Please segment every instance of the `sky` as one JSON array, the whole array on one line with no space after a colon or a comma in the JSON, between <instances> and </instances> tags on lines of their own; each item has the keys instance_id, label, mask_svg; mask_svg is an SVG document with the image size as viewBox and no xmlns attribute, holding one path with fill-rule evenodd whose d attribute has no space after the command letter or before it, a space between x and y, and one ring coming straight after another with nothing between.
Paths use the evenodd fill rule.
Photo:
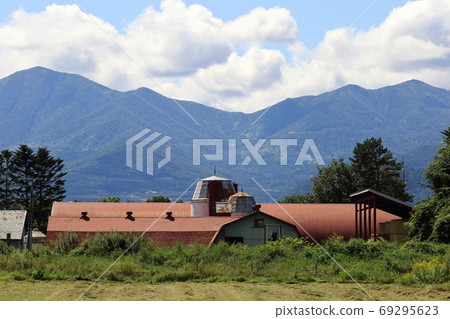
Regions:
<instances>
[{"instance_id":1,"label":"sky","mask_svg":"<svg viewBox=\"0 0 450 319\"><path fill-rule=\"evenodd\" d=\"M397 84L412 79L417 79L438 87L450 89L450 0L347 0L289 1L249 0L211 1L202 0L124 1L89 0L63 1L26 0L22 1L3 1L0 5L0 78L18 71L40 65L61 72L76 73L116 90L124 91L147 87L169 97L197 102L229 111L254 112L288 98L319 94L350 84L355 84L371 89Z\"/></svg>"}]
</instances>

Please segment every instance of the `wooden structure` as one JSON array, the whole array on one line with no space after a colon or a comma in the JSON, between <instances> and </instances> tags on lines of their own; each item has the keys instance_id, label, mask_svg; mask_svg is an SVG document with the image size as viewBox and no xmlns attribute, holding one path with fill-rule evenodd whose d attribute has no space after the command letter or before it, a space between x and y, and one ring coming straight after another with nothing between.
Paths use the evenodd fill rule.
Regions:
<instances>
[{"instance_id":1,"label":"wooden structure","mask_svg":"<svg viewBox=\"0 0 450 319\"><path fill-rule=\"evenodd\" d=\"M373 237L376 241L378 232L377 215L377 209L380 209L391 214L399 217L403 219L409 219L410 213L412 209L412 205L371 189L367 189L350 195L351 201L355 203L355 237L362 238L366 240Z\"/></svg>"}]
</instances>

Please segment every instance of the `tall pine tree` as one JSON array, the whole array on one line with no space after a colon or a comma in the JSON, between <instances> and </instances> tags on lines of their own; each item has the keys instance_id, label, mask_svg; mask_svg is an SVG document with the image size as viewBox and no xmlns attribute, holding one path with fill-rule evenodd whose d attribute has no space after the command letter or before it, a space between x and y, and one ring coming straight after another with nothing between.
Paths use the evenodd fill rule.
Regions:
<instances>
[{"instance_id":1,"label":"tall pine tree","mask_svg":"<svg viewBox=\"0 0 450 319\"><path fill-rule=\"evenodd\" d=\"M39 148L36 153L33 167L35 176L34 185L34 198L35 222L40 229L46 229L48 218L51 212L51 208L54 201L60 201L65 198L65 191L64 186L65 182L64 177L67 173L63 171L64 164L62 159L52 157L46 148Z\"/></svg>"},{"instance_id":2,"label":"tall pine tree","mask_svg":"<svg viewBox=\"0 0 450 319\"><path fill-rule=\"evenodd\" d=\"M54 158L46 148L39 148L36 152L27 145L21 145L13 152L5 150L0 153L0 208L7 209L30 209L30 196L33 196L33 204L34 220L33 227L37 227L44 232L46 231L48 217L51 211L52 203L64 199L65 190L64 188L65 182L64 178L67 173L63 171L64 165L62 159Z\"/></svg>"},{"instance_id":3,"label":"tall pine tree","mask_svg":"<svg viewBox=\"0 0 450 319\"><path fill-rule=\"evenodd\" d=\"M13 153L8 150L3 150L0 154L0 209L9 209L13 203L12 196L12 186L13 188L12 174L11 170Z\"/></svg>"},{"instance_id":4,"label":"tall pine tree","mask_svg":"<svg viewBox=\"0 0 450 319\"><path fill-rule=\"evenodd\" d=\"M11 171L13 186L12 199L14 207L20 209L27 209L30 204L30 198L32 181L36 178L34 170L35 156L34 152L28 145L20 145L18 149L13 152Z\"/></svg>"},{"instance_id":5,"label":"tall pine tree","mask_svg":"<svg viewBox=\"0 0 450 319\"><path fill-rule=\"evenodd\" d=\"M364 143L357 143L353 151L354 157L350 158L356 179L355 183L356 189L360 190L370 188L403 201L412 201L413 196L406 192L406 184L402 178L401 173L404 167L404 163L396 161L392 153L382 145L381 137L377 139L373 137L362 142Z\"/></svg>"}]
</instances>

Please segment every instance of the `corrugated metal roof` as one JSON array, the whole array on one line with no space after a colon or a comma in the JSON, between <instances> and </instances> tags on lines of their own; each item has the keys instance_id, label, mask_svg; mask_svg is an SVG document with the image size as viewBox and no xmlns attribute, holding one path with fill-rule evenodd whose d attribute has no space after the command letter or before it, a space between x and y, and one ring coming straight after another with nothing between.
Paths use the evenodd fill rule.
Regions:
<instances>
[{"instance_id":1,"label":"corrugated metal roof","mask_svg":"<svg viewBox=\"0 0 450 319\"><path fill-rule=\"evenodd\" d=\"M187 217L191 215L191 208L190 203L157 203L152 202L148 203L113 203L91 202L56 202L53 204L51 216L60 217L81 217L81 212L88 212L87 217L127 217L126 212L132 211L132 217L158 217L166 211L171 211L174 217Z\"/></svg>"},{"instance_id":2,"label":"corrugated metal roof","mask_svg":"<svg viewBox=\"0 0 450 319\"><path fill-rule=\"evenodd\" d=\"M12 240L20 240L23 234L26 216L26 210L4 210L0 212L0 239L6 239L9 232Z\"/></svg>"},{"instance_id":3,"label":"corrugated metal roof","mask_svg":"<svg viewBox=\"0 0 450 319\"><path fill-rule=\"evenodd\" d=\"M347 239L355 236L355 208L354 204L286 204L262 203L260 210L263 212L283 220L296 226L302 236L307 237L306 231L317 241L322 241L334 234L340 235ZM377 210L377 231L378 229L378 223L390 221L399 217L381 210Z\"/></svg>"},{"instance_id":4,"label":"corrugated metal roof","mask_svg":"<svg viewBox=\"0 0 450 319\"><path fill-rule=\"evenodd\" d=\"M72 231L77 233L92 234L99 232L112 232L110 231L137 233L141 234L148 229L146 236L161 244L165 244L172 245L178 242L188 244L196 242L207 245L211 244L223 224L238 219L237 217L176 217L172 219L148 217L135 218L134 221L125 218L109 217L105 217L91 218L87 221L79 218L63 217L55 217L51 216L49 220L47 231L47 237L48 243L56 239L58 233L62 233L65 231Z\"/></svg>"},{"instance_id":5,"label":"corrugated metal roof","mask_svg":"<svg viewBox=\"0 0 450 319\"><path fill-rule=\"evenodd\" d=\"M223 224L233 220L238 219L238 217L175 217L173 220L165 218L145 217L137 218L133 221L125 218L109 217L103 217L91 218L87 221L79 218L53 217L49 217L48 231L65 231L102 232L118 231L119 232L143 232L150 227L149 231L170 231L174 232L195 231L218 231Z\"/></svg>"}]
</instances>

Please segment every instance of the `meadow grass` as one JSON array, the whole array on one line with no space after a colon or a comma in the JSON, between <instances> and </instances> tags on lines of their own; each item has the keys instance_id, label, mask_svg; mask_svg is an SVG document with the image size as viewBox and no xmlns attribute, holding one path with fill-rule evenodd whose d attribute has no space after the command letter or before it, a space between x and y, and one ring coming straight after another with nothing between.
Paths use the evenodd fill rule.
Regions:
<instances>
[{"instance_id":1,"label":"meadow grass","mask_svg":"<svg viewBox=\"0 0 450 319\"><path fill-rule=\"evenodd\" d=\"M401 245L381 240L375 242L358 239L344 241L339 237L332 237L323 243L323 249L302 239L287 238L256 247L249 247L241 244L229 245L223 242L209 246L176 244L172 247L156 245L145 238L137 242L103 277L101 281L135 283L200 282L210 283L216 282L282 283L286 284L319 282L351 283L354 279L361 283L382 284L396 283L404 285L425 285L437 283L441 284L449 282L450 245L427 242L415 242L411 241ZM0 280L15 280L19 281L36 280L42 281L57 280L80 280L91 281L97 279L123 252L137 238L132 235L113 233L88 238L79 246L75 233L67 233L55 242L52 250L45 247L31 252L10 249L0 242ZM332 256L336 262L331 259L324 250Z\"/></svg>"}]
</instances>

